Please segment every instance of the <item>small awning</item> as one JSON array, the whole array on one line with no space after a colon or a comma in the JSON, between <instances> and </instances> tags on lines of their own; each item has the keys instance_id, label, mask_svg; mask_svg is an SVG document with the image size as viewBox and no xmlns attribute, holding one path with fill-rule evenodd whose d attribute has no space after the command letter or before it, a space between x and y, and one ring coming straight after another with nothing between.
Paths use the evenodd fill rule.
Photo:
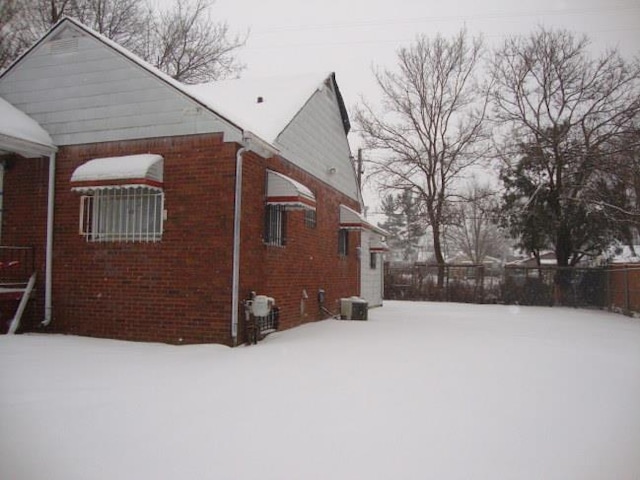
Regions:
<instances>
[{"instance_id":1,"label":"small awning","mask_svg":"<svg viewBox=\"0 0 640 480\"><path fill-rule=\"evenodd\" d=\"M358 212L342 204L340 206L340 229L360 230L364 229L369 230L382 237L390 235L387 231L377 226L370 223Z\"/></svg>"},{"instance_id":2,"label":"small awning","mask_svg":"<svg viewBox=\"0 0 640 480\"><path fill-rule=\"evenodd\" d=\"M271 170L267 170L267 204L272 205L282 205L288 208L295 209L306 209L315 210L316 206L316 200L314 194L309 188L297 181L280 173Z\"/></svg>"},{"instance_id":3,"label":"small awning","mask_svg":"<svg viewBox=\"0 0 640 480\"><path fill-rule=\"evenodd\" d=\"M344 229L355 230L359 230L367 228L368 224L362 215L354 210L344 205L340 205L340 228Z\"/></svg>"},{"instance_id":4,"label":"small awning","mask_svg":"<svg viewBox=\"0 0 640 480\"><path fill-rule=\"evenodd\" d=\"M376 253L385 252L389 250L389 248L384 238L376 234L374 234L370 240L369 245L369 252Z\"/></svg>"},{"instance_id":5,"label":"small awning","mask_svg":"<svg viewBox=\"0 0 640 480\"><path fill-rule=\"evenodd\" d=\"M113 188L127 188L148 187L160 189L163 187L163 157L156 154L140 154L127 156L100 158L91 160L76 168L71 177L72 189L76 191L92 191Z\"/></svg>"}]
</instances>

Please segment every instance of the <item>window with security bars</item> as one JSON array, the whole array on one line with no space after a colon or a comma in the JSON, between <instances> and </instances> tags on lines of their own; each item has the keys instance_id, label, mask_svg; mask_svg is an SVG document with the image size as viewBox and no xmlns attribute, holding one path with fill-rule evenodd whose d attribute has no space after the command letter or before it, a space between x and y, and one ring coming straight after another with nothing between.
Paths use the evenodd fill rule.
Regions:
<instances>
[{"instance_id":1,"label":"window with security bars","mask_svg":"<svg viewBox=\"0 0 640 480\"><path fill-rule=\"evenodd\" d=\"M145 187L121 188L101 189L97 190L90 195L81 196L80 227L80 233L87 241L96 242L156 242L161 240L163 228L164 194L161 190Z\"/></svg>"},{"instance_id":2,"label":"window with security bars","mask_svg":"<svg viewBox=\"0 0 640 480\"><path fill-rule=\"evenodd\" d=\"M266 205L264 242L268 245L277 246L282 246L286 245L286 213L285 206L281 205Z\"/></svg>"},{"instance_id":3,"label":"window with security bars","mask_svg":"<svg viewBox=\"0 0 640 480\"><path fill-rule=\"evenodd\" d=\"M314 210L306 209L304 212L304 219L306 227L311 229L315 229L317 225L317 220L316 211Z\"/></svg>"}]
</instances>

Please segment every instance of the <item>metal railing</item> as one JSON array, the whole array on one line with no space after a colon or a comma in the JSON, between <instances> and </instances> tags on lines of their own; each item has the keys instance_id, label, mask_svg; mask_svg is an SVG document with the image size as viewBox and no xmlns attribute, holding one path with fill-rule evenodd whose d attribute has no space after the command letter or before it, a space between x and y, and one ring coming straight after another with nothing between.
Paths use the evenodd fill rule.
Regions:
<instances>
[{"instance_id":1,"label":"metal railing","mask_svg":"<svg viewBox=\"0 0 640 480\"><path fill-rule=\"evenodd\" d=\"M35 270L35 251L34 247L28 246L0 246L0 288L11 288L25 285Z\"/></svg>"},{"instance_id":2,"label":"metal railing","mask_svg":"<svg viewBox=\"0 0 640 480\"><path fill-rule=\"evenodd\" d=\"M279 326L279 307L273 307L267 316L257 317L251 314L247 314L245 327L246 329L246 341L250 344L255 344L260 340L262 340L265 336L278 330Z\"/></svg>"}]
</instances>

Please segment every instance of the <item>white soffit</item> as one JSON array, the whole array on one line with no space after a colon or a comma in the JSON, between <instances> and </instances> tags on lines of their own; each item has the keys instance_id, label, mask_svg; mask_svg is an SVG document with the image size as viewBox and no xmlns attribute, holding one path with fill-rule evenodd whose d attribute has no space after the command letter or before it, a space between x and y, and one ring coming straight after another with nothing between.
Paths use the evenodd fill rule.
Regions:
<instances>
[{"instance_id":1,"label":"white soffit","mask_svg":"<svg viewBox=\"0 0 640 480\"><path fill-rule=\"evenodd\" d=\"M315 210L316 204L315 196L311 190L301 183L283 174L268 169L267 174L267 204L274 205L283 205L287 207L308 209Z\"/></svg>"},{"instance_id":2,"label":"white soffit","mask_svg":"<svg viewBox=\"0 0 640 480\"><path fill-rule=\"evenodd\" d=\"M163 182L163 157L156 154L140 154L126 156L99 158L91 160L76 168L72 175L71 180L74 190L84 190L105 187L137 187L142 186L162 188Z\"/></svg>"}]
</instances>

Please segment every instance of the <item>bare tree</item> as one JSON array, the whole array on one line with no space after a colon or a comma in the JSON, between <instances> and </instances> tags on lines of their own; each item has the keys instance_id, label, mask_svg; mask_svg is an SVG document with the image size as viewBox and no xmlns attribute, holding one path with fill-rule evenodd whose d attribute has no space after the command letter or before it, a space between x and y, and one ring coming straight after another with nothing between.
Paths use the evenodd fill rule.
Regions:
<instances>
[{"instance_id":1,"label":"bare tree","mask_svg":"<svg viewBox=\"0 0 640 480\"><path fill-rule=\"evenodd\" d=\"M152 34L153 40L146 43L143 57L175 79L189 83L197 83L221 79L239 74L244 66L238 62L235 53L246 41L246 36L231 35L227 24L223 22L214 22L209 13L209 9L212 4L209 0L195 0L194 3L186 4L178 2L174 10L163 13L156 22Z\"/></svg>"},{"instance_id":2,"label":"bare tree","mask_svg":"<svg viewBox=\"0 0 640 480\"><path fill-rule=\"evenodd\" d=\"M377 110L365 102L356 110L356 121L360 124L368 148L384 150L385 154L380 160L371 162L371 173L376 175L384 188L412 192L420 202L432 232L435 262L444 266L443 229L448 220L447 214L455 183L469 167L478 162L483 154L481 146L486 138L483 122L486 112L488 95L477 80L483 49L481 38L469 39L464 29L450 40L439 35L434 38L419 37L410 47L399 49L397 71L385 69L374 72L382 95L382 110ZM442 286L444 269L441 267L438 281Z\"/></svg>"},{"instance_id":3,"label":"bare tree","mask_svg":"<svg viewBox=\"0 0 640 480\"><path fill-rule=\"evenodd\" d=\"M0 4L0 70L5 66L12 62L30 43L30 37L23 32L28 31L24 16L21 16L21 5L20 0L3 0Z\"/></svg>"},{"instance_id":4,"label":"bare tree","mask_svg":"<svg viewBox=\"0 0 640 480\"><path fill-rule=\"evenodd\" d=\"M497 52L493 64L495 90L493 96L497 119L504 127L500 141L505 161L502 177L506 187L504 210L511 232L520 236L528 250L554 247L559 266L574 266L584 255L598 255L611 241L621 236L620 212L624 210L624 200L611 175L611 159L629 149L619 138L631 131L640 111L640 65L626 62L616 51L610 51L598 59L590 58L587 37L579 38L565 30L549 30L542 28L528 36L509 38Z\"/></svg>"},{"instance_id":5,"label":"bare tree","mask_svg":"<svg viewBox=\"0 0 640 480\"><path fill-rule=\"evenodd\" d=\"M30 28L20 33L32 43L47 30L65 16L73 17L93 29L124 46L129 49L133 45L131 39L140 35L145 22L148 18L149 9L144 3L137 0L21 0L19 14L23 21Z\"/></svg>"},{"instance_id":6,"label":"bare tree","mask_svg":"<svg viewBox=\"0 0 640 480\"><path fill-rule=\"evenodd\" d=\"M509 246L505 236L495 221L497 202L495 191L486 185L482 185L475 179L463 194L460 202L453 207L453 221L447 230L447 242L451 248L462 253L474 264L482 264L487 256L501 256Z\"/></svg>"},{"instance_id":7,"label":"bare tree","mask_svg":"<svg viewBox=\"0 0 640 480\"><path fill-rule=\"evenodd\" d=\"M5 67L49 28L66 15L74 18L123 46L174 78L185 83L195 83L219 79L240 74L244 66L237 60L237 50L246 43L246 36L232 34L227 23L213 20L210 13L213 2L209 0L196 0L192 3L177 0L173 7L161 13L155 13L146 2L130 0L5 0L0 6L0 69Z\"/></svg>"}]
</instances>

